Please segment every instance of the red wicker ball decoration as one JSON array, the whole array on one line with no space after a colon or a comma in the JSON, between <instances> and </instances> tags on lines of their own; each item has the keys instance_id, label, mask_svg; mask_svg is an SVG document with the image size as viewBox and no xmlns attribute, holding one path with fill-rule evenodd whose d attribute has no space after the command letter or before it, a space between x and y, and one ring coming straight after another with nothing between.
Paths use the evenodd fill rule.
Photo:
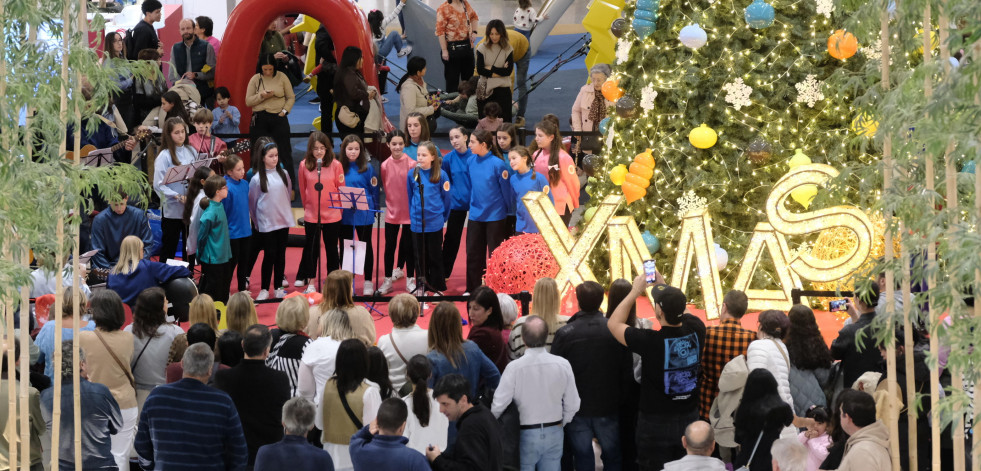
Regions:
<instances>
[{"instance_id":1,"label":"red wicker ball decoration","mask_svg":"<svg viewBox=\"0 0 981 471\"><path fill-rule=\"evenodd\" d=\"M532 292L536 281L543 277L554 277L558 272L559 267L543 238L540 234L524 234L507 240L494 251L488 261L484 280L485 284L496 292L512 294L524 291Z\"/></svg>"}]
</instances>

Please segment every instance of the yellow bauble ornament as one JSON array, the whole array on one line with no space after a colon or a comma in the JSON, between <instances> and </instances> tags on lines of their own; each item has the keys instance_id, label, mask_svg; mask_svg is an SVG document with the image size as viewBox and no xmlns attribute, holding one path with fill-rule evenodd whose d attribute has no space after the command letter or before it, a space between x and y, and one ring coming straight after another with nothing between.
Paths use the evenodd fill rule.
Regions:
<instances>
[{"instance_id":1,"label":"yellow bauble ornament","mask_svg":"<svg viewBox=\"0 0 981 471\"><path fill-rule=\"evenodd\" d=\"M794 156L788 161L788 165L791 170L801 165L804 165L812 163L811 159L807 155L803 154L802 149L796 149Z\"/></svg>"},{"instance_id":2,"label":"yellow bauble ornament","mask_svg":"<svg viewBox=\"0 0 981 471\"><path fill-rule=\"evenodd\" d=\"M692 130L689 135L689 140L694 147L702 149L706 149L712 147L717 141L718 136L715 130L714 130L703 123L698 127Z\"/></svg>"},{"instance_id":3,"label":"yellow bauble ornament","mask_svg":"<svg viewBox=\"0 0 981 471\"><path fill-rule=\"evenodd\" d=\"M923 29L918 27L915 39L917 46L917 52L922 55L923 53ZM936 49L940 47L940 43L938 34L931 30L930 35L931 48L932 50Z\"/></svg>"},{"instance_id":4,"label":"yellow bauble ornament","mask_svg":"<svg viewBox=\"0 0 981 471\"><path fill-rule=\"evenodd\" d=\"M628 172L627 166L620 164L610 170L609 175L610 178L613 183L618 186L623 184L625 180L625 177Z\"/></svg>"},{"instance_id":5,"label":"yellow bauble ornament","mask_svg":"<svg viewBox=\"0 0 981 471\"><path fill-rule=\"evenodd\" d=\"M791 197L797 202L802 205L805 209L809 208L811 201L818 192L817 186L809 184L800 187L791 192Z\"/></svg>"},{"instance_id":6,"label":"yellow bauble ornament","mask_svg":"<svg viewBox=\"0 0 981 471\"><path fill-rule=\"evenodd\" d=\"M866 137L873 137L877 130L879 123L869 113L861 113L854 118L851 124L852 131L861 136Z\"/></svg>"}]
</instances>

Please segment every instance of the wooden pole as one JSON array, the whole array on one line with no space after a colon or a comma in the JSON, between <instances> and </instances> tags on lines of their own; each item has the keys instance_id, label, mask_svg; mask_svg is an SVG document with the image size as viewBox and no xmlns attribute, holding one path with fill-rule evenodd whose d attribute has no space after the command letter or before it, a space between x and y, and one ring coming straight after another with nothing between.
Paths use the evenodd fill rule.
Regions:
<instances>
[{"instance_id":1,"label":"wooden pole","mask_svg":"<svg viewBox=\"0 0 981 471\"><path fill-rule=\"evenodd\" d=\"M881 27L882 49L881 63L882 87L884 91L890 89L890 75L889 17L888 12L884 7L880 17ZM896 379L896 350L894 341L886 341L887 385L890 397L899 397L898 386ZM892 186L893 172L892 145L891 137L888 133L884 139L883 154L883 192L888 193ZM887 314L891 320L895 310L894 273L889 268L886 272L886 292ZM887 422L890 432L890 436L898 437L898 422L897 411L895 407L889 407L886 413ZM890 454L894 471L899 471L899 457L900 449L898 440L890 440ZM891 261L894 257L891 231L885 230L885 259ZM884 216L887 229L892 217L892 212L886 211Z\"/></svg>"},{"instance_id":2,"label":"wooden pole","mask_svg":"<svg viewBox=\"0 0 981 471\"><path fill-rule=\"evenodd\" d=\"M972 471L981 471L981 438L979 438L977 423L973 423L974 428L972 448ZM976 229L981 234L981 198L981 172L975 171L975 178L974 195L975 199ZM976 380L974 386L973 406L972 410L975 418L981 409L981 401L978 394L978 383ZM975 298L977 304L977 298L981 292L981 268L975 268L975 284L974 288ZM973 49L973 61L981 60L981 41L975 41ZM975 304L974 309L974 315L981 318L981 309ZM977 94L974 101L976 106L981 106L981 94ZM975 84L976 86L978 77L975 75Z\"/></svg>"},{"instance_id":3,"label":"wooden pole","mask_svg":"<svg viewBox=\"0 0 981 471\"><path fill-rule=\"evenodd\" d=\"M13 337L14 327L14 313L13 299L7 299L4 305L4 312L6 323L6 338L7 381L8 406L6 428L2 432L5 436L12 437L20 436L18 428L17 411L17 388L14 380L16 367L15 348L16 348ZM12 248L8 238L12 233L12 228L5 224L2 228L4 237L0 241L0 252L4 258L13 261ZM7 79L7 69L6 54L0 54L0 97L6 97ZM18 448L14 442L9 445L9 462L12 468L17 462L17 456ZM0 137L4 149L10 149L9 140L12 129L3 128ZM6 120L11 119L4 101L0 99L0 119ZM0 34L0 51L6 51L6 34ZM5 17L5 2L0 1L0 19Z\"/></svg>"}]
</instances>

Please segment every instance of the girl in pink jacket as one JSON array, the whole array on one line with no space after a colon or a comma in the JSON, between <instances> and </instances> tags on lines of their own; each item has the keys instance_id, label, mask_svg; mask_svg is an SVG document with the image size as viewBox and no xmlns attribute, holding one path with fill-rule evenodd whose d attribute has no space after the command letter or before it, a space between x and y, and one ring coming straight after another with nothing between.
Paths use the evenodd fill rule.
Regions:
<instances>
[{"instance_id":1,"label":"girl in pink jacket","mask_svg":"<svg viewBox=\"0 0 981 471\"><path fill-rule=\"evenodd\" d=\"M829 413L827 408L823 406L811 406L805 414L807 418L814 419L815 425L800 433L798 436L799 441L806 446L808 450L807 471L817 471L829 453L828 449L831 444L831 439L827 432L827 426L829 418Z\"/></svg>"},{"instance_id":2,"label":"girl in pink jacket","mask_svg":"<svg viewBox=\"0 0 981 471\"><path fill-rule=\"evenodd\" d=\"M562 140L557 127L551 121L543 121L535 124L535 149L532 154L535 161L534 170L547 176L554 200L556 210L564 222L568 225L570 221L572 211L579 207L580 184L574 160L562 147Z\"/></svg>"},{"instance_id":3,"label":"girl in pink jacket","mask_svg":"<svg viewBox=\"0 0 981 471\"><path fill-rule=\"evenodd\" d=\"M305 244L299 263L296 280L294 286L301 287L306 284L305 293L311 293L320 288L316 282L318 265L320 261L320 239L324 241L327 271L322 273L324 280L327 273L339 269L339 242L341 210L334 207L331 201L331 193L336 194L339 187L344 186L344 172L341 163L335 158L330 137L319 131L313 131L309 137L305 158L299 167L298 181L304 212ZM322 184L322 190L318 192L316 186L318 182Z\"/></svg>"},{"instance_id":4,"label":"girl in pink jacket","mask_svg":"<svg viewBox=\"0 0 981 471\"><path fill-rule=\"evenodd\" d=\"M407 175L416 165L416 161L404 152L407 139L403 131L395 130L388 134L388 142L392 155L381 164L381 173L386 202L385 223L385 244L384 257L385 277L379 291L384 295L391 291L393 282L406 275L406 291L412 293L415 288L413 247L411 241L409 203L405 196L407 192ZM396 247L398 247L398 256L397 265L395 259Z\"/></svg>"}]
</instances>

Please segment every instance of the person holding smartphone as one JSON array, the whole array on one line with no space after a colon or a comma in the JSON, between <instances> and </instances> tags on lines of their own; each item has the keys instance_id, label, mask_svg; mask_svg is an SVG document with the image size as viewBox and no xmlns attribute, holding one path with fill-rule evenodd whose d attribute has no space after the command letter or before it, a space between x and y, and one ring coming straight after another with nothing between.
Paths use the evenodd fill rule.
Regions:
<instances>
[{"instance_id":1,"label":"person holding smartphone","mask_svg":"<svg viewBox=\"0 0 981 471\"><path fill-rule=\"evenodd\" d=\"M616 339L632 352L640 355L642 360L641 388L636 435L638 446L638 463L641 469L662 469L665 463L682 458L687 453L678 438L683 435L688 424L698 420L698 388L702 356L700 345L704 345L706 329L701 320L687 312L687 298L682 290L666 285L660 273L655 271L651 284L645 273L636 277L631 291L615 309L606 324ZM639 329L626 324L630 309L649 287L652 288L655 315L661 326L659 330Z\"/></svg>"}]
</instances>

